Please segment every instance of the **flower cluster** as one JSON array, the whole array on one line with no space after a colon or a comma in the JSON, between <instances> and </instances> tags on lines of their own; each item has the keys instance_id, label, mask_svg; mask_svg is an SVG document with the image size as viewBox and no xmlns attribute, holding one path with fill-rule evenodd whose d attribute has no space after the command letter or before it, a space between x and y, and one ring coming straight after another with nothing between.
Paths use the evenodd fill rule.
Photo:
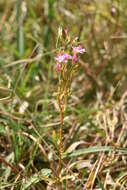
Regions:
<instances>
[{"instance_id":1,"label":"flower cluster","mask_svg":"<svg viewBox=\"0 0 127 190\"><path fill-rule=\"evenodd\" d=\"M61 66L60 63L65 62L63 63L67 63L68 60L73 58L72 57L72 56L68 54L63 52L64 53L61 53L58 55L59 56L54 59L57 61L57 71L60 71Z\"/></svg>"},{"instance_id":2,"label":"flower cluster","mask_svg":"<svg viewBox=\"0 0 127 190\"><path fill-rule=\"evenodd\" d=\"M61 70L61 65L62 63L66 63L69 61L67 60L72 60L72 62L77 62L78 60L78 54L82 54L85 53L85 49L80 45L78 46L73 46L72 49L73 55L67 54L69 53L63 53L65 52L60 53L55 59L57 62L57 71L60 72Z\"/></svg>"},{"instance_id":3,"label":"flower cluster","mask_svg":"<svg viewBox=\"0 0 127 190\"><path fill-rule=\"evenodd\" d=\"M58 95L59 104L63 106L64 108L66 100L66 99L71 93L71 84L72 82L79 65L79 57L80 55L85 53L86 52L82 45L81 44L79 45L77 41L77 38L71 39L71 37L69 35L68 29L61 30L63 29L61 27L58 32L58 37L56 45L57 45L56 47L58 50L57 57L56 55L55 60L57 64L57 71L59 74L58 80L59 78L57 97Z\"/></svg>"}]
</instances>

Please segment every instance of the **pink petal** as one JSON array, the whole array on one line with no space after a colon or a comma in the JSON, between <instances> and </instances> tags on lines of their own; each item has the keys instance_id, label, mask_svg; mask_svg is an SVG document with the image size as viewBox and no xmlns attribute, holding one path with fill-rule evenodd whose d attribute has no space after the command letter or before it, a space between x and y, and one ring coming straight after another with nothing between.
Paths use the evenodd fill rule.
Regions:
<instances>
[{"instance_id":1,"label":"pink petal","mask_svg":"<svg viewBox=\"0 0 127 190\"><path fill-rule=\"evenodd\" d=\"M61 66L58 62L57 64L57 71L60 72L61 68Z\"/></svg>"},{"instance_id":2,"label":"pink petal","mask_svg":"<svg viewBox=\"0 0 127 190\"><path fill-rule=\"evenodd\" d=\"M73 62L76 62L78 59L76 52L73 56Z\"/></svg>"},{"instance_id":3,"label":"pink petal","mask_svg":"<svg viewBox=\"0 0 127 190\"><path fill-rule=\"evenodd\" d=\"M65 62L66 63L68 59L72 59L72 56L66 53L62 53L58 55L55 59L57 62L62 63L60 62Z\"/></svg>"},{"instance_id":4,"label":"pink petal","mask_svg":"<svg viewBox=\"0 0 127 190\"><path fill-rule=\"evenodd\" d=\"M81 44L80 46L74 47L73 48L74 55L76 52L76 54L79 53L83 54L85 51L85 50L86 49L82 48Z\"/></svg>"}]
</instances>

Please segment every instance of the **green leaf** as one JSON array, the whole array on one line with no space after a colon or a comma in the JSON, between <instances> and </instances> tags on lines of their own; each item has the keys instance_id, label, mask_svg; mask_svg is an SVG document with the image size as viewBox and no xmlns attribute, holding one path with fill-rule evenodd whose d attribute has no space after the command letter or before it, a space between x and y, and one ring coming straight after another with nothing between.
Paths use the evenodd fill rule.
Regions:
<instances>
[{"instance_id":1,"label":"green leaf","mask_svg":"<svg viewBox=\"0 0 127 190\"><path fill-rule=\"evenodd\" d=\"M46 168L44 169L43 169L39 172L35 174L34 174L29 178L27 179L23 185L22 190L28 190L28 188L32 185L37 183L43 179L43 180L48 181L50 180L48 178L51 174L51 170Z\"/></svg>"},{"instance_id":2,"label":"green leaf","mask_svg":"<svg viewBox=\"0 0 127 190\"><path fill-rule=\"evenodd\" d=\"M18 52L20 56L23 56L24 52L24 34L23 25L22 16L21 18L22 10L21 12L22 7L21 7L22 5L22 1L21 0L17 0L17 22L18 26L17 33L17 42Z\"/></svg>"},{"instance_id":3,"label":"green leaf","mask_svg":"<svg viewBox=\"0 0 127 190\"><path fill-rule=\"evenodd\" d=\"M63 158L70 157L75 157L80 156L84 154L94 153L101 152L106 152L113 151L121 153L127 154L127 148L123 148L119 147L121 148L116 148L112 146L97 146L99 147L95 146L97 147L92 147L79 149L74 151L70 153L65 153L67 152L63 153Z\"/></svg>"}]
</instances>

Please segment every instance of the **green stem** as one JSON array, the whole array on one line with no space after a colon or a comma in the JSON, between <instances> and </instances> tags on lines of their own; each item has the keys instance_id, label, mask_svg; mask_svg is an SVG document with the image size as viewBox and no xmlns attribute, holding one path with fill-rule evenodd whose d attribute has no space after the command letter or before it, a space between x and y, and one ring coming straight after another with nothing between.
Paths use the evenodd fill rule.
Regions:
<instances>
[{"instance_id":1,"label":"green stem","mask_svg":"<svg viewBox=\"0 0 127 190\"><path fill-rule=\"evenodd\" d=\"M17 27L18 25L17 32L17 42L18 56L22 57L24 54L24 37L23 24L23 20L21 16L22 14L21 8L22 4L22 1L21 0L17 0L17 17L16 15L17 23Z\"/></svg>"},{"instance_id":2,"label":"green stem","mask_svg":"<svg viewBox=\"0 0 127 190\"><path fill-rule=\"evenodd\" d=\"M60 110L60 118L61 122L60 133L60 139L59 152L59 157L58 170L58 176L60 176L61 167L62 159L63 145L63 140L62 142L63 136L63 106L61 104L60 97L58 97L58 101Z\"/></svg>"}]
</instances>

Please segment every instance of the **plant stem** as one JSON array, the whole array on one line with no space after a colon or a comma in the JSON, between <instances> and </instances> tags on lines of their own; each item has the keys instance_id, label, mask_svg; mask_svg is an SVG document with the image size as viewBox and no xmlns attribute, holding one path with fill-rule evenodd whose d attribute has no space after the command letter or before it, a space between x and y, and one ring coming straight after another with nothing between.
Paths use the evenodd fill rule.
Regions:
<instances>
[{"instance_id":1,"label":"plant stem","mask_svg":"<svg viewBox=\"0 0 127 190\"><path fill-rule=\"evenodd\" d=\"M60 176L61 166L62 159L63 145L62 139L63 137L63 106L61 104L60 97L58 97L58 101L60 110L60 118L61 122L60 133L60 139L59 152L59 157L58 170L58 176Z\"/></svg>"}]
</instances>

